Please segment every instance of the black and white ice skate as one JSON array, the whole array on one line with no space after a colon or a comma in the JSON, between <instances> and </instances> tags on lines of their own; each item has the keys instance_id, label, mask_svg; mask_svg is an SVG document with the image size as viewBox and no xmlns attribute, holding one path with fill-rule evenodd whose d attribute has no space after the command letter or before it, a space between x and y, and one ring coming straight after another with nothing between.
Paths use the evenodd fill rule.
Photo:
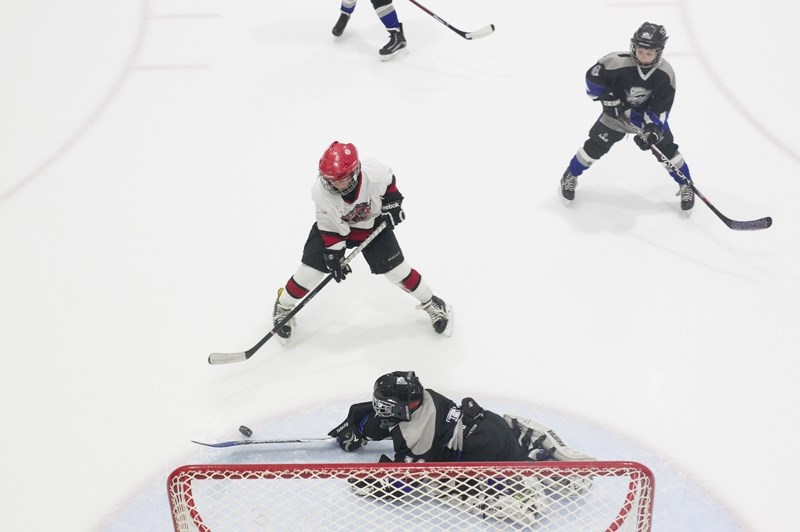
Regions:
<instances>
[{"instance_id":1,"label":"black and white ice skate","mask_svg":"<svg viewBox=\"0 0 800 532\"><path fill-rule=\"evenodd\" d=\"M691 187L687 184L682 184L676 196L680 196L681 202L681 209L686 216L689 216L694 205L694 198L695 194Z\"/></svg>"},{"instance_id":2,"label":"black and white ice skate","mask_svg":"<svg viewBox=\"0 0 800 532\"><path fill-rule=\"evenodd\" d=\"M275 302L273 312L273 326L277 326L280 322L284 320L286 316L292 309L292 307L286 307L280 304L280 296L284 288L278 290L278 296ZM291 337L292 333L292 329L295 324L295 318L293 317L276 331L279 341L282 345L286 345Z\"/></svg>"},{"instance_id":3,"label":"black and white ice skate","mask_svg":"<svg viewBox=\"0 0 800 532\"><path fill-rule=\"evenodd\" d=\"M406 50L406 41L404 36L402 24L399 24L399 28L393 28L389 29L390 39L389 41L379 52L381 59L385 61L393 58L399 55Z\"/></svg>"},{"instance_id":4,"label":"black and white ice skate","mask_svg":"<svg viewBox=\"0 0 800 532\"><path fill-rule=\"evenodd\" d=\"M569 170L566 170L561 179L560 184L560 189L562 200L566 206L567 205L571 204L575 196L575 190L577 186L577 177L571 174Z\"/></svg>"},{"instance_id":5,"label":"black and white ice skate","mask_svg":"<svg viewBox=\"0 0 800 532\"><path fill-rule=\"evenodd\" d=\"M448 305L441 299L436 296L433 296L428 302L417 306L418 309L424 310L428 313L431 320L432 326L436 333L451 337L453 324L453 312L452 307Z\"/></svg>"},{"instance_id":6,"label":"black and white ice skate","mask_svg":"<svg viewBox=\"0 0 800 532\"><path fill-rule=\"evenodd\" d=\"M332 29L332 34L337 37L340 37L343 33L346 27L350 17L350 14L341 12L338 20Z\"/></svg>"}]
</instances>

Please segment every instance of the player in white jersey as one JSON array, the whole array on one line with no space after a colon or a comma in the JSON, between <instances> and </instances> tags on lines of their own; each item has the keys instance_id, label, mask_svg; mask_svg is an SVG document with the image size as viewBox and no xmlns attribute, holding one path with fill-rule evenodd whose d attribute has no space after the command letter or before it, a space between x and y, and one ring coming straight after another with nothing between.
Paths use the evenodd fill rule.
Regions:
<instances>
[{"instance_id":1,"label":"player in white jersey","mask_svg":"<svg viewBox=\"0 0 800 532\"><path fill-rule=\"evenodd\" d=\"M330 272L337 283L343 281L351 270L349 266L341 267L346 248L358 246L385 220L387 228L365 247L362 253L372 273L381 275L416 298L420 303L418 307L428 313L436 333L450 335L452 331L452 309L441 298L437 297L422 276L406 262L393 230L405 217L402 207L403 196L399 191L391 168L374 159L360 160L356 147L352 144L335 141L324 152L319 162L319 174L312 187L312 198L316 207L316 221L312 226L304 247L301 263L294 274L279 291L274 307L273 322L277 325L301 299ZM283 343L290 338L295 322L294 318L276 332Z\"/></svg>"}]
</instances>

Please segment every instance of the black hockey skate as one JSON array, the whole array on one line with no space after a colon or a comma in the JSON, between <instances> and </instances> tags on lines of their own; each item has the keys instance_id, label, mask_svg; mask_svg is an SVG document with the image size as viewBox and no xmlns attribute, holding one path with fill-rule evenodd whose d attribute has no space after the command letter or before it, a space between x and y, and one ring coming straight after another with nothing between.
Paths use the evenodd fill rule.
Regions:
<instances>
[{"instance_id":1,"label":"black hockey skate","mask_svg":"<svg viewBox=\"0 0 800 532\"><path fill-rule=\"evenodd\" d=\"M452 308L441 299L434 295L428 302L417 306L418 309L425 310L429 315L434 329L436 333L448 336L452 335L452 321L453 315Z\"/></svg>"},{"instance_id":2,"label":"black hockey skate","mask_svg":"<svg viewBox=\"0 0 800 532\"><path fill-rule=\"evenodd\" d=\"M563 202L567 205L571 204L575 196L575 190L577 186L577 182L578 178L570 173L568 168L563 175L560 182L560 189Z\"/></svg>"},{"instance_id":3,"label":"black hockey skate","mask_svg":"<svg viewBox=\"0 0 800 532\"><path fill-rule=\"evenodd\" d=\"M293 307L286 307L280 304L280 296L283 292L283 288L280 288L274 305L273 314L273 326L277 326L287 315L291 311ZM282 345L286 345L292 334L292 329L295 324L295 318L293 317L275 332L279 338L279 340Z\"/></svg>"},{"instance_id":4,"label":"black hockey skate","mask_svg":"<svg viewBox=\"0 0 800 532\"><path fill-rule=\"evenodd\" d=\"M332 34L337 37L340 37L343 33L346 27L350 17L350 14L342 12L340 15L338 20L332 29Z\"/></svg>"},{"instance_id":5,"label":"black hockey skate","mask_svg":"<svg viewBox=\"0 0 800 532\"><path fill-rule=\"evenodd\" d=\"M388 60L396 56L406 48L406 42L403 31L402 24L399 24L399 28L393 28L389 29L390 39L388 43L379 51L382 60Z\"/></svg>"},{"instance_id":6,"label":"black hockey skate","mask_svg":"<svg viewBox=\"0 0 800 532\"><path fill-rule=\"evenodd\" d=\"M681 202L681 208L685 215L689 216L694 205L694 197L695 195L693 189L687 184L682 184L676 196L680 196Z\"/></svg>"}]
</instances>

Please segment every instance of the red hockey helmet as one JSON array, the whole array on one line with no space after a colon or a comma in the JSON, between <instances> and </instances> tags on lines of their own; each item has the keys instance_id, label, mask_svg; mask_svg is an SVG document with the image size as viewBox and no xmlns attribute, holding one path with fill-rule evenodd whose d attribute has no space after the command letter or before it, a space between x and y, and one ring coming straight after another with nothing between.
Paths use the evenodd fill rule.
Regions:
<instances>
[{"instance_id":1,"label":"red hockey helmet","mask_svg":"<svg viewBox=\"0 0 800 532\"><path fill-rule=\"evenodd\" d=\"M346 194L355 188L360 170L360 163L357 149L353 144L334 141L325 151L319 161L319 176L326 190L338 194Z\"/></svg>"}]
</instances>

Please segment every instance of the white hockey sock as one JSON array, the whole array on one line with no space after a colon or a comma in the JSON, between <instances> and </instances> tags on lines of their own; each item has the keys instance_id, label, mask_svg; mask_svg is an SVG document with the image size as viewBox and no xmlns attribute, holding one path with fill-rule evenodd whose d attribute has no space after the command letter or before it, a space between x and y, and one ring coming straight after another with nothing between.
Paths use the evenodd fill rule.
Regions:
<instances>
[{"instance_id":1,"label":"white hockey sock","mask_svg":"<svg viewBox=\"0 0 800 532\"><path fill-rule=\"evenodd\" d=\"M421 303L425 303L429 301L433 295L432 289L416 270L412 269L408 263L404 261L403 262L385 274L384 275L388 280L413 296Z\"/></svg>"},{"instance_id":2,"label":"white hockey sock","mask_svg":"<svg viewBox=\"0 0 800 532\"><path fill-rule=\"evenodd\" d=\"M293 307L312 289L317 286L325 276L325 273L317 270L301 263L292 277L281 292L278 299L280 305L289 308ZM300 297L295 297L289 293L291 291Z\"/></svg>"}]
</instances>

